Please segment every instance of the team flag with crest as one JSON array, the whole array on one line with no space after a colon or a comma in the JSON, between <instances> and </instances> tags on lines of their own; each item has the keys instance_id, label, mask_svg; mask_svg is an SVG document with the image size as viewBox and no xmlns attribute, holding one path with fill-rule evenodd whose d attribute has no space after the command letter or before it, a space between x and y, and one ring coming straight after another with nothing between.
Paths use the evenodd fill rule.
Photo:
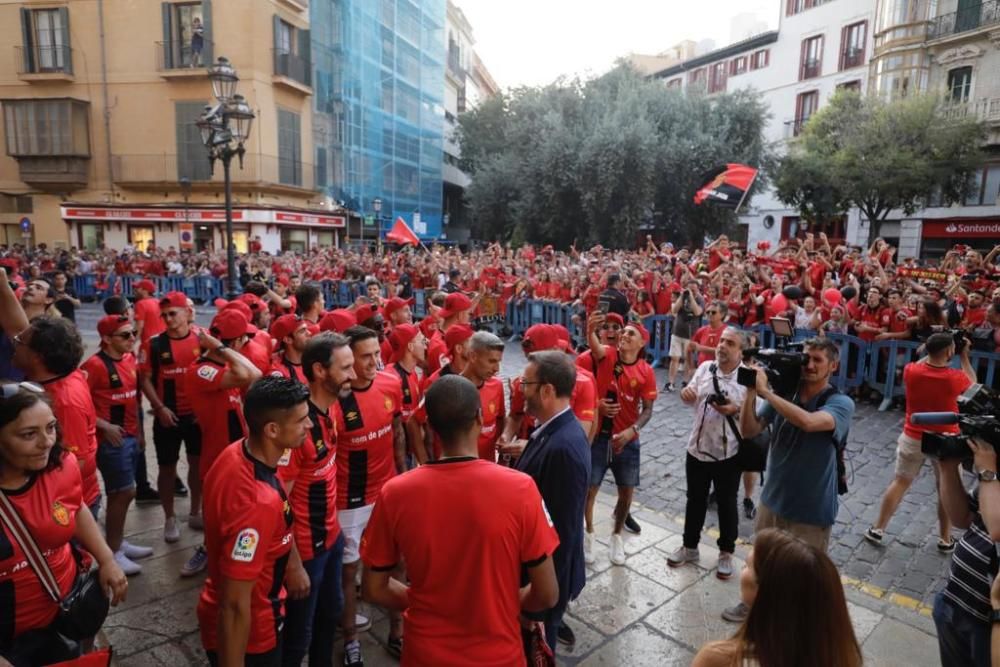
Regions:
<instances>
[{"instance_id":1,"label":"team flag with crest","mask_svg":"<svg viewBox=\"0 0 1000 667\"><path fill-rule=\"evenodd\" d=\"M404 245L411 245L416 246L420 244L419 238L400 216L397 218L393 227L385 236L387 240Z\"/></svg>"},{"instance_id":2,"label":"team flag with crest","mask_svg":"<svg viewBox=\"0 0 1000 667\"><path fill-rule=\"evenodd\" d=\"M694 201L697 206L707 202L726 208L738 209L759 172L757 169L741 164L731 163L723 166L716 167L704 174L701 181L702 185L695 194Z\"/></svg>"}]
</instances>

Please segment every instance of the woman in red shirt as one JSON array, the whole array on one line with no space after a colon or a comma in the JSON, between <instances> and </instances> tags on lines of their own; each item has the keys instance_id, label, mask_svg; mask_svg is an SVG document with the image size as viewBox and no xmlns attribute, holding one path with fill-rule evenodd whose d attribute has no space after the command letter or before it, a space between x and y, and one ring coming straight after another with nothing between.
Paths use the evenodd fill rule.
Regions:
<instances>
[{"instance_id":1,"label":"woman in red shirt","mask_svg":"<svg viewBox=\"0 0 1000 667\"><path fill-rule=\"evenodd\" d=\"M89 568L92 557L98 564L101 589L112 591L112 605L126 598L127 581L105 541L95 520L84 502L80 469L73 454L64 451L57 441L57 423L42 387L32 383L0 384L0 488L45 557L63 597L68 594L78 573L78 564L70 541L74 539L89 553L81 554L81 566ZM0 542L7 546L0 558L0 586L10 594L0 597L0 618L9 619L0 638L0 657L13 664L48 664L72 658L79 654L79 647L61 638L52 627L60 606L48 595L33 567L21 565L28 560L17 539L0 522Z\"/></svg>"}]
</instances>

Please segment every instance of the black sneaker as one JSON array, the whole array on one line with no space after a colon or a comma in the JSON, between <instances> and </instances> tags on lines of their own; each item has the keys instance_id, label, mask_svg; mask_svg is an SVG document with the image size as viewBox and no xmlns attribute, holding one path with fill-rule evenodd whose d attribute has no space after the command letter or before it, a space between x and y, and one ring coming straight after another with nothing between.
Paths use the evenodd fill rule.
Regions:
<instances>
[{"instance_id":1,"label":"black sneaker","mask_svg":"<svg viewBox=\"0 0 1000 667\"><path fill-rule=\"evenodd\" d=\"M745 517L750 520L754 519L757 513L757 509L752 499L746 496L743 501L743 508Z\"/></svg>"},{"instance_id":2,"label":"black sneaker","mask_svg":"<svg viewBox=\"0 0 1000 667\"><path fill-rule=\"evenodd\" d=\"M389 636L387 640L386 648L387 652L398 660L400 659L403 651L403 637L396 638Z\"/></svg>"},{"instance_id":3,"label":"black sneaker","mask_svg":"<svg viewBox=\"0 0 1000 667\"><path fill-rule=\"evenodd\" d=\"M557 637L558 643L568 646L574 646L576 640L575 635L571 628L563 621L557 631Z\"/></svg>"},{"instance_id":4,"label":"black sneaker","mask_svg":"<svg viewBox=\"0 0 1000 667\"><path fill-rule=\"evenodd\" d=\"M359 640L352 640L354 641L347 642L344 647L344 654L343 663L344 667L363 667L364 663L361 651L361 646Z\"/></svg>"},{"instance_id":5,"label":"black sneaker","mask_svg":"<svg viewBox=\"0 0 1000 667\"><path fill-rule=\"evenodd\" d=\"M158 491L151 487L147 486L137 489L135 501L137 505L143 505L158 504L160 501L160 497Z\"/></svg>"},{"instance_id":6,"label":"black sneaker","mask_svg":"<svg viewBox=\"0 0 1000 667\"><path fill-rule=\"evenodd\" d=\"M641 527L632 516L630 513L625 516L624 525L625 529L632 533L637 534L641 533Z\"/></svg>"},{"instance_id":7,"label":"black sneaker","mask_svg":"<svg viewBox=\"0 0 1000 667\"><path fill-rule=\"evenodd\" d=\"M664 391L669 392L673 392L675 389L674 384L670 382L667 382L664 386Z\"/></svg>"},{"instance_id":8,"label":"black sneaker","mask_svg":"<svg viewBox=\"0 0 1000 667\"><path fill-rule=\"evenodd\" d=\"M175 488L174 493L175 497L187 497L189 493L188 488L184 484L182 480L178 477L179 478L175 478Z\"/></svg>"}]
</instances>

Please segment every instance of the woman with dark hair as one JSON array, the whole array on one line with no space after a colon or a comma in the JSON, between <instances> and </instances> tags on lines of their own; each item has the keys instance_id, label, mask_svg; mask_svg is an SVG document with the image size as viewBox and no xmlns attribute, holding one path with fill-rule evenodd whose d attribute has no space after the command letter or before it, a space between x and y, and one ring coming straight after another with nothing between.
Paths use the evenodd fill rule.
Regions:
<instances>
[{"instance_id":1,"label":"woman with dark hair","mask_svg":"<svg viewBox=\"0 0 1000 667\"><path fill-rule=\"evenodd\" d=\"M45 557L63 597L69 593L81 567L89 568L91 557L98 562L101 590L112 590L112 605L124 600L127 582L91 513L84 502L80 469L73 454L64 451L57 440L57 423L43 388L30 382L0 384L0 489ZM21 565L28 561L19 541L0 522L0 589L7 592L0 597L0 657L16 666L49 664L79 655L80 647L57 633L52 627L60 606L48 595L33 567ZM72 539L89 553L75 554Z\"/></svg>"},{"instance_id":2,"label":"woman with dark hair","mask_svg":"<svg viewBox=\"0 0 1000 667\"><path fill-rule=\"evenodd\" d=\"M913 340L924 342L931 334L944 329L948 327L947 317L939 303L932 298L922 298L918 303L915 317L909 318L908 322Z\"/></svg>"},{"instance_id":3,"label":"woman with dark hair","mask_svg":"<svg viewBox=\"0 0 1000 667\"><path fill-rule=\"evenodd\" d=\"M727 640L705 644L695 658L691 667L795 667L805 665L812 667L860 667L863 663L861 650L852 626L839 573L825 553L788 533L774 529L765 529L756 534L753 547L740 578L741 598L750 608L748 616L734 636Z\"/></svg>"}]
</instances>

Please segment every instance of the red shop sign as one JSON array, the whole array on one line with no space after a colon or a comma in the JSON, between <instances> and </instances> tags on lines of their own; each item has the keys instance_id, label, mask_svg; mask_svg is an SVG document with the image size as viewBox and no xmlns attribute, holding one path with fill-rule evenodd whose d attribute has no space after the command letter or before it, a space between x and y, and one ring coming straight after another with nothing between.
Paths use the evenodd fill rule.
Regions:
<instances>
[{"instance_id":1,"label":"red shop sign","mask_svg":"<svg viewBox=\"0 0 1000 667\"><path fill-rule=\"evenodd\" d=\"M985 220L964 220L924 221L922 234L924 238L1000 238L1000 219L989 219Z\"/></svg>"}]
</instances>

